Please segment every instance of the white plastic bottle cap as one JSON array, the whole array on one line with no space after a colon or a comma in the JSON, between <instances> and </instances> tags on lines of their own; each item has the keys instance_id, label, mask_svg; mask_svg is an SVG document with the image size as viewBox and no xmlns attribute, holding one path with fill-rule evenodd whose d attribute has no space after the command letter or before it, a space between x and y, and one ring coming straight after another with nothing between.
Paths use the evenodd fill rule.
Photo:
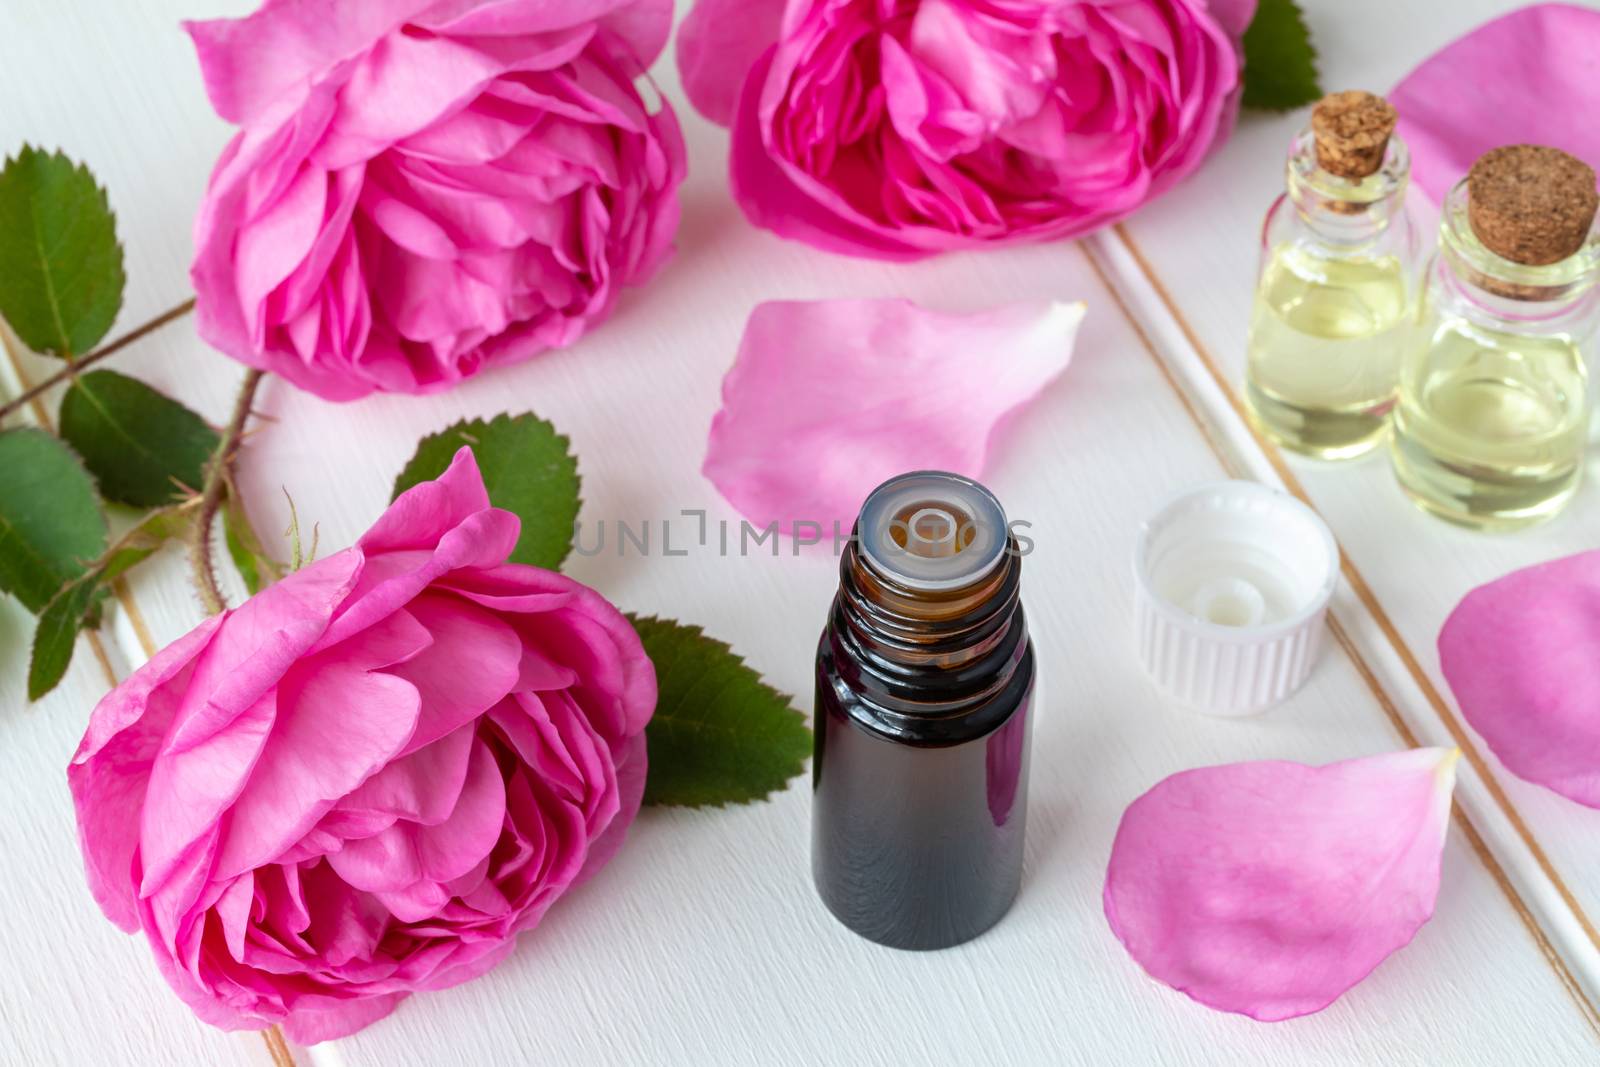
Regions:
<instances>
[{"instance_id":1,"label":"white plastic bottle cap","mask_svg":"<svg viewBox=\"0 0 1600 1067\"><path fill-rule=\"evenodd\" d=\"M1241 716L1260 712L1295 692L1310 674L1320 650L1325 612L1339 574L1339 550L1330 529L1315 512L1288 494L1254 482L1227 481L1183 492L1142 525L1135 550L1136 618L1139 652L1143 665L1166 694L1198 710L1214 715Z\"/></svg>"}]
</instances>

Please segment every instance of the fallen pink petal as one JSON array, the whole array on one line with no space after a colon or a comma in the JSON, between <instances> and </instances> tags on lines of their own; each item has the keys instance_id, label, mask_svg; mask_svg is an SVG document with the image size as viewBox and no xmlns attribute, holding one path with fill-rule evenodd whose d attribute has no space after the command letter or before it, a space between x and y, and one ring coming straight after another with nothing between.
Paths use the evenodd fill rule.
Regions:
<instances>
[{"instance_id":1,"label":"fallen pink petal","mask_svg":"<svg viewBox=\"0 0 1600 1067\"><path fill-rule=\"evenodd\" d=\"M1593 551L1519 570L1470 592L1446 620L1438 642L1442 670L1466 719L1510 772L1586 806L1600 808L1600 551Z\"/></svg>"},{"instance_id":2,"label":"fallen pink petal","mask_svg":"<svg viewBox=\"0 0 1600 1067\"><path fill-rule=\"evenodd\" d=\"M1116 835L1104 889L1105 916L1118 939L1151 976L1207 1006L1270 1022L1323 1010L1414 937L1434 911L1458 754L1454 749L1423 748L1317 766L1281 761L1247 762L1181 772L1163 780L1127 808Z\"/></svg>"},{"instance_id":3,"label":"fallen pink petal","mask_svg":"<svg viewBox=\"0 0 1600 1067\"><path fill-rule=\"evenodd\" d=\"M1399 114L1399 128L1411 151L1413 181L1437 204L1483 152L1504 144L1531 143L1556 147L1587 161L1600 160L1600 125L1593 120L1600 103L1600 12L1591 6L1541 4L1523 8L1479 26L1427 58L1388 95Z\"/></svg>"},{"instance_id":4,"label":"fallen pink petal","mask_svg":"<svg viewBox=\"0 0 1600 1067\"><path fill-rule=\"evenodd\" d=\"M703 472L725 498L755 525L791 532L796 522L815 522L829 538L836 522L845 535L865 495L887 478L911 469L941 469L975 478L982 476L995 433L1005 419L1029 403L1067 367L1085 308L1083 303L1031 302L970 314L932 312L906 300L773 301L759 305L750 315L735 363L722 384L722 407L713 421Z\"/></svg>"}]
</instances>

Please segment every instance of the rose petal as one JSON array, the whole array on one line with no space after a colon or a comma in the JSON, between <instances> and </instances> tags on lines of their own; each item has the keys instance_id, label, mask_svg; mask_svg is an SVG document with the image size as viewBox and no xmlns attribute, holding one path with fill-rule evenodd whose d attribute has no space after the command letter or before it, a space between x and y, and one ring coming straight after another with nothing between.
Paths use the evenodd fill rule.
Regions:
<instances>
[{"instance_id":1,"label":"rose petal","mask_svg":"<svg viewBox=\"0 0 1600 1067\"><path fill-rule=\"evenodd\" d=\"M966 107L959 93L936 71L916 62L894 38L884 38L881 59L886 107L897 133L914 149L930 159L945 163L958 156L979 149L990 125L981 114Z\"/></svg>"},{"instance_id":2,"label":"rose petal","mask_svg":"<svg viewBox=\"0 0 1600 1067\"><path fill-rule=\"evenodd\" d=\"M141 893L147 894L159 887L238 795L259 756L278 711L275 684L326 628L329 615L360 573L364 561L359 553L346 549L289 576L225 615L185 683L185 694L149 768L148 793L141 816Z\"/></svg>"},{"instance_id":3,"label":"rose petal","mask_svg":"<svg viewBox=\"0 0 1600 1067\"><path fill-rule=\"evenodd\" d=\"M357 889L395 895L383 902L404 921L414 921L435 913L449 898L440 885L468 873L489 854L499 836L506 809L504 781L487 746L475 741L467 772L447 819L435 827L401 822L375 836L352 842L328 857L329 866L346 882ZM400 915L395 903L405 905L411 914Z\"/></svg>"},{"instance_id":4,"label":"rose petal","mask_svg":"<svg viewBox=\"0 0 1600 1067\"><path fill-rule=\"evenodd\" d=\"M237 961L243 958L247 924L255 893L254 876L252 872L246 872L229 883L214 907L221 924L225 941L231 956Z\"/></svg>"},{"instance_id":5,"label":"rose petal","mask_svg":"<svg viewBox=\"0 0 1600 1067\"><path fill-rule=\"evenodd\" d=\"M936 468L976 477L982 475L991 440L1001 420L1031 400L1068 365L1084 304L1026 303L968 315L931 312L903 299L762 303L750 316L736 362L723 383L723 405L713 422L703 472L735 507L757 524L777 523L787 531L799 520L847 531L864 496L884 479L909 469Z\"/></svg>"},{"instance_id":6,"label":"rose petal","mask_svg":"<svg viewBox=\"0 0 1600 1067\"><path fill-rule=\"evenodd\" d=\"M470 447L464 445L455 453L449 466L438 478L413 485L398 496L360 540L361 547L368 552L433 548L444 534L472 515L489 508L489 500L475 456Z\"/></svg>"},{"instance_id":7,"label":"rose petal","mask_svg":"<svg viewBox=\"0 0 1600 1067\"><path fill-rule=\"evenodd\" d=\"M390 923L389 915L373 898L352 888L339 878L326 861L304 868L300 880L309 916L307 939L319 948L319 955L313 955L311 960L341 967L351 961L371 958Z\"/></svg>"},{"instance_id":8,"label":"rose petal","mask_svg":"<svg viewBox=\"0 0 1600 1067\"><path fill-rule=\"evenodd\" d=\"M1212 16L1227 34L1236 39L1242 37L1255 15L1257 8L1257 0L1206 0L1206 6Z\"/></svg>"},{"instance_id":9,"label":"rose petal","mask_svg":"<svg viewBox=\"0 0 1600 1067\"><path fill-rule=\"evenodd\" d=\"M389 673L412 683L421 695L421 710L415 733L403 751L413 752L472 722L506 696L516 683L520 673L522 643L514 629L502 618L456 597L422 595L408 606L433 637L433 643L415 658L389 669Z\"/></svg>"},{"instance_id":10,"label":"rose petal","mask_svg":"<svg viewBox=\"0 0 1600 1067\"><path fill-rule=\"evenodd\" d=\"M476 37L491 36L517 36L580 27L592 22L610 34L641 72L652 65L664 47L670 33L673 6L671 0L562 0L558 4L545 0L501 0L497 2L442 5L440 11L416 20L437 32Z\"/></svg>"},{"instance_id":11,"label":"rose petal","mask_svg":"<svg viewBox=\"0 0 1600 1067\"><path fill-rule=\"evenodd\" d=\"M276 858L312 827L335 803L395 759L414 732L419 714L419 694L412 684L385 673L369 672L366 664L323 656L279 688L277 719L244 788L232 808L218 862L218 876L229 876Z\"/></svg>"},{"instance_id":12,"label":"rose petal","mask_svg":"<svg viewBox=\"0 0 1600 1067\"><path fill-rule=\"evenodd\" d=\"M620 817L614 818L604 831L591 842L584 866L575 879L575 885L585 881L610 860L621 847L627 832L641 805L647 777L647 743L644 734L638 734L623 743L621 751L616 754L616 773Z\"/></svg>"},{"instance_id":13,"label":"rose petal","mask_svg":"<svg viewBox=\"0 0 1600 1067\"><path fill-rule=\"evenodd\" d=\"M1458 752L1431 747L1314 767L1283 761L1248 762L1181 772L1164 780L1129 806L1116 834L1104 889L1104 907L1111 930L1150 975L1208 1006L1268 1022L1322 1010L1410 940L1434 910Z\"/></svg>"},{"instance_id":14,"label":"rose petal","mask_svg":"<svg viewBox=\"0 0 1600 1067\"><path fill-rule=\"evenodd\" d=\"M253 220L253 225L242 231L234 251L235 285L238 304L244 311L251 334L258 344L263 340L266 329L262 315L268 295L289 277L313 249L324 223L330 184L326 173L304 167L279 197Z\"/></svg>"},{"instance_id":15,"label":"rose petal","mask_svg":"<svg viewBox=\"0 0 1600 1067\"><path fill-rule=\"evenodd\" d=\"M137 928L136 894L127 877L137 845L141 809L152 763L182 696L185 677L224 619L221 615L210 618L163 650L100 701L92 713L88 728L66 773L78 816L79 837L91 891L98 905L117 926L128 932Z\"/></svg>"},{"instance_id":16,"label":"rose petal","mask_svg":"<svg viewBox=\"0 0 1600 1067\"><path fill-rule=\"evenodd\" d=\"M229 726L179 753L162 752L152 764L139 834L141 874L139 896L148 897L164 887L174 874L192 862L196 848L215 848L218 816L239 796L267 744L278 710L276 693L266 694L233 718ZM243 865L220 875L228 878L245 869Z\"/></svg>"},{"instance_id":17,"label":"rose petal","mask_svg":"<svg viewBox=\"0 0 1600 1067\"><path fill-rule=\"evenodd\" d=\"M488 40L458 39L434 35L391 34L379 40L354 64L340 96L345 100L313 158L331 170L373 157L388 146L465 107L497 76L519 70L546 70L566 62L593 31L591 27L581 27L555 38L512 39L509 47L493 47ZM394 107L392 101L405 101L405 107Z\"/></svg>"},{"instance_id":18,"label":"rose petal","mask_svg":"<svg viewBox=\"0 0 1600 1067\"><path fill-rule=\"evenodd\" d=\"M913 15L908 43L914 50L924 78L934 72L946 79L957 100L964 100L974 113L986 119L986 127L992 131L1036 112L1051 94L1050 77L1055 70L1050 39L1040 36L1022 38L960 0L920 0Z\"/></svg>"},{"instance_id":19,"label":"rose petal","mask_svg":"<svg viewBox=\"0 0 1600 1067\"><path fill-rule=\"evenodd\" d=\"M310 85L340 62L369 50L409 19L437 34L487 38L558 34L597 25L612 34L619 49L644 71L661 51L670 30L671 0L570 0L557 4L534 0L471 4L440 4L433 0L365 0L356 4L325 4L270 0L248 18L184 22L195 45L209 99L217 113L232 123L250 125L294 109L303 101Z\"/></svg>"},{"instance_id":20,"label":"rose petal","mask_svg":"<svg viewBox=\"0 0 1600 1067\"><path fill-rule=\"evenodd\" d=\"M418 826L413 833L424 878L443 883L462 877L488 856L499 836L506 812L505 783L491 750L480 740L475 743L470 759L468 774L455 807L446 821L437 826Z\"/></svg>"},{"instance_id":21,"label":"rose petal","mask_svg":"<svg viewBox=\"0 0 1600 1067\"><path fill-rule=\"evenodd\" d=\"M776 42L786 0L698 0L680 25L676 45L677 64L685 94L697 111L714 123L725 127L731 125L745 81L759 57Z\"/></svg>"},{"instance_id":22,"label":"rose petal","mask_svg":"<svg viewBox=\"0 0 1600 1067\"><path fill-rule=\"evenodd\" d=\"M1515 774L1587 806L1600 808L1600 551L1593 551L1519 570L1470 592L1446 620L1438 641L1442 670L1465 716L1505 766Z\"/></svg>"},{"instance_id":23,"label":"rose petal","mask_svg":"<svg viewBox=\"0 0 1600 1067\"><path fill-rule=\"evenodd\" d=\"M547 728L548 743L559 746L587 788L576 797L576 805L584 814L588 836L591 840L599 836L620 810L619 793L615 776L615 762L609 745L597 733L582 711L565 692L547 694L539 705ZM539 719L529 707L530 716Z\"/></svg>"},{"instance_id":24,"label":"rose petal","mask_svg":"<svg viewBox=\"0 0 1600 1067\"><path fill-rule=\"evenodd\" d=\"M552 724L542 702L535 693L518 693L491 711L487 717L496 724L523 764L533 769L552 791L568 802L582 803L585 782L572 756L561 743L559 735Z\"/></svg>"},{"instance_id":25,"label":"rose petal","mask_svg":"<svg viewBox=\"0 0 1600 1067\"><path fill-rule=\"evenodd\" d=\"M292 865L270 865L254 871L254 879L262 894L263 912L261 923L254 931L258 934L268 934L292 945L292 951L309 954L314 950L300 935L309 927L311 920L300 876L300 867Z\"/></svg>"},{"instance_id":26,"label":"rose petal","mask_svg":"<svg viewBox=\"0 0 1600 1067\"><path fill-rule=\"evenodd\" d=\"M397 890L375 892L375 896L397 921L409 923L423 922L436 916L449 901L451 895L444 885L434 882L421 880Z\"/></svg>"},{"instance_id":27,"label":"rose petal","mask_svg":"<svg viewBox=\"0 0 1600 1067\"><path fill-rule=\"evenodd\" d=\"M235 124L248 124L300 105L313 78L342 60L369 47L381 36L436 0L366 0L362 3L329 5L280 0L270 0L248 18L186 22L182 25L195 43L209 100L219 115Z\"/></svg>"},{"instance_id":28,"label":"rose petal","mask_svg":"<svg viewBox=\"0 0 1600 1067\"><path fill-rule=\"evenodd\" d=\"M757 62L741 93L731 132L729 171L731 193L751 222L788 238L799 240L830 252L890 260L912 260L929 256L933 252L890 236L858 221L836 198L811 186L802 187L793 168L774 158L763 141L760 112L764 87L775 50L770 49Z\"/></svg>"},{"instance_id":29,"label":"rose petal","mask_svg":"<svg viewBox=\"0 0 1600 1067\"><path fill-rule=\"evenodd\" d=\"M302 569L273 584L236 609L226 612L219 630L203 656L198 657L186 697L162 753L180 755L225 729L239 713L255 704L325 631L331 616L356 583L365 564L360 552L346 549ZM197 697L193 691L205 692L207 697Z\"/></svg>"},{"instance_id":30,"label":"rose petal","mask_svg":"<svg viewBox=\"0 0 1600 1067\"><path fill-rule=\"evenodd\" d=\"M439 483L423 483L399 497L359 545L369 553L368 562L340 614L323 634L315 651L328 649L404 607L433 582L460 568L489 568L502 563L516 544L521 522L510 512L489 507L462 515L469 505L449 494L427 493L411 496L416 489L433 488ZM482 481L469 451L465 447L439 482L444 482L466 457L467 468L482 493ZM413 539L432 540L432 546L404 547Z\"/></svg>"},{"instance_id":31,"label":"rose petal","mask_svg":"<svg viewBox=\"0 0 1600 1067\"><path fill-rule=\"evenodd\" d=\"M1525 7L1482 25L1427 58L1388 95L1399 114L1399 129L1411 152L1413 181L1438 203L1484 151L1508 143L1536 143L1557 147L1590 162L1600 161L1600 125L1592 121L1600 103L1600 10L1568 4L1544 4Z\"/></svg>"},{"instance_id":32,"label":"rose petal","mask_svg":"<svg viewBox=\"0 0 1600 1067\"><path fill-rule=\"evenodd\" d=\"M428 825L442 823L455 806L465 779L475 731L475 724L467 723L449 734L394 761L336 804L336 812L359 813L378 816L391 822L397 817Z\"/></svg>"}]
</instances>

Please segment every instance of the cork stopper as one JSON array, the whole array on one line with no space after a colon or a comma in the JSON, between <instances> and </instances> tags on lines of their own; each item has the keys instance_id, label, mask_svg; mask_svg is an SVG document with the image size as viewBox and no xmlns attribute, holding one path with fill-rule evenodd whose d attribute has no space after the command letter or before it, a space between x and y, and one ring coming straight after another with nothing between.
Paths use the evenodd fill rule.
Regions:
<instances>
[{"instance_id":1,"label":"cork stopper","mask_svg":"<svg viewBox=\"0 0 1600 1067\"><path fill-rule=\"evenodd\" d=\"M1556 263L1578 252L1585 243L1600 203L1594 171L1585 163L1555 148L1533 145L1512 145L1491 149L1476 160L1468 175L1468 219L1472 230L1485 247L1504 258L1530 267Z\"/></svg>"},{"instance_id":2,"label":"cork stopper","mask_svg":"<svg viewBox=\"0 0 1600 1067\"><path fill-rule=\"evenodd\" d=\"M1390 136L1394 130L1397 118L1396 110L1382 97L1359 89L1328 94L1313 107L1311 122L1319 167L1332 175L1358 181L1377 172L1382 165Z\"/></svg>"}]
</instances>

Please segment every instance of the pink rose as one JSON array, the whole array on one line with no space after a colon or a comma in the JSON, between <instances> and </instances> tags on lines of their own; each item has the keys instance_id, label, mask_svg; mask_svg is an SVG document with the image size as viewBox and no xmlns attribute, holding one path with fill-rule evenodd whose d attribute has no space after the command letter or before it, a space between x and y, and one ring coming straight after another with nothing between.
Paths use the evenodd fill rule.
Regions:
<instances>
[{"instance_id":1,"label":"pink rose","mask_svg":"<svg viewBox=\"0 0 1600 1067\"><path fill-rule=\"evenodd\" d=\"M190 23L210 99L220 116L242 127L216 165L196 223L193 271L200 333L209 343L244 363L272 371L329 400L350 400L377 390L414 393L443 389L482 370L571 344L612 309L620 286L643 283L670 253L686 153L670 106L648 112L633 83L663 49L671 19L671 0L269 0L250 18Z\"/></svg>"},{"instance_id":2,"label":"pink rose","mask_svg":"<svg viewBox=\"0 0 1600 1067\"><path fill-rule=\"evenodd\" d=\"M731 180L735 197L754 223L829 251L905 260L985 244L1077 236L1121 218L1192 172L1230 127L1237 107L1241 66L1237 41L1253 14L1255 0L793 0L699 0L679 36L678 54L688 96L712 120L732 123Z\"/></svg>"},{"instance_id":3,"label":"pink rose","mask_svg":"<svg viewBox=\"0 0 1600 1067\"><path fill-rule=\"evenodd\" d=\"M411 992L455 985L492 968L561 895L610 859L639 808L647 769L643 731L655 704L655 673L628 621L595 592L559 574L505 562L519 535L517 517L491 507L472 453L464 447L443 477L405 491L355 546L307 567L183 636L112 691L97 707L68 773L91 891L109 919L127 931L143 929L165 979L202 1020L231 1030L282 1023L291 1039L305 1043L346 1035L386 1015Z\"/></svg>"}]
</instances>

